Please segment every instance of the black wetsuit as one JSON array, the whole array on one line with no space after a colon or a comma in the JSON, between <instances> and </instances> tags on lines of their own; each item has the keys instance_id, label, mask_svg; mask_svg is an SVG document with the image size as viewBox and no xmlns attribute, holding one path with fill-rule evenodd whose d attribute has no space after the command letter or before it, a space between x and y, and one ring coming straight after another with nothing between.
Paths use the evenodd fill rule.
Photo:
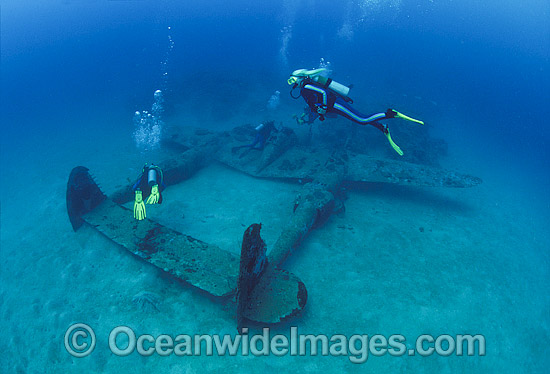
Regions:
<instances>
[{"instance_id":1,"label":"black wetsuit","mask_svg":"<svg viewBox=\"0 0 550 374\"><path fill-rule=\"evenodd\" d=\"M388 131L387 126L376 121L395 117L395 112L389 108L385 113L376 113L369 116L362 114L353 108L350 104L351 100L349 98L345 98L328 88L328 85L323 85L306 77L300 84L300 93L308 105L312 113L318 116L322 122L326 116L331 116L341 115L361 125L371 125L377 128L387 135Z\"/></svg>"},{"instance_id":2,"label":"black wetsuit","mask_svg":"<svg viewBox=\"0 0 550 374\"><path fill-rule=\"evenodd\" d=\"M264 124L260 129L256 131L256 135L254 141L250 144L234 147L233 146L233 151L243 148L248 148L256 150L263 150L264 147L272 132L276 129L273 122L269 121Z\"/></svg>"},{"instance_id":3,"label":"black wetsuit","mask_svg":"<svg viewBox=\"0 0 550 374\"><path fill-rule=\"evenodd\" d=\"M148 183L148 173L150 169L156 170L157 174L157 180L159 195L159 199L158 204L162 203L162 192L165 188L162 171L158 166L152 165L146 165L143 169L132 188L134 191L138 189L142 191L142 195L144 202L151 193L151 190L155 183Z\"/></svg>"}]
</instances>

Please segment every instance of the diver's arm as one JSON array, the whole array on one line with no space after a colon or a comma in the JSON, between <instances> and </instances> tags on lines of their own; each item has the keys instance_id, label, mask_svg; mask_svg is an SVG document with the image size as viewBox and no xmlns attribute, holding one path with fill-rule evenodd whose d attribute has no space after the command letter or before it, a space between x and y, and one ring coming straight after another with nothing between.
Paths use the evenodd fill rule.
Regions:
<instances>
[{"instance_id":1,"label":"diver's arm","mask_svg":"<svg viewBox=\"0 0 550 374\"><path fill-rule=\"evenodd\" d=\"M309 84L305 84L301 92L302 95L306 101L312 113L315 113L316 117L315 118L319 117L322 122L325 118L324 116L328 109L328 92L324 89L315 85Z\"/></svg>"},{"instance_id":2,"label":"diver's arm","mask_svg":"<svg viewBox=\"0 0 550 374\"><path fill-rule=\"evenodd\" d=\"M302 95L312 110L315 111L318 105L322 105L326 106L328 103L328 94L326 90L322 88L311 84L307 84L303 86Z\"/></svg>"}]
</instances>

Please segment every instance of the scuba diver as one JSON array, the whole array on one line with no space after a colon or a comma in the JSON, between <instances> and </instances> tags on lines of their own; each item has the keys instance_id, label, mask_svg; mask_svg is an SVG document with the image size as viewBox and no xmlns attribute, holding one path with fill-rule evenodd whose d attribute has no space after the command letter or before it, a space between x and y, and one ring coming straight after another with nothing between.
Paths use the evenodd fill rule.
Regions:
<instances>
[{"instance_id":1,"label":"scuba diver","mask_svg":"<svg viewBox=\"0 0 550 374\"><path fill-rule=\"evenodd\" d=\"M143 168L141 173L132 188L135 192L135 198L133 210L135 219L142 220L146 218L145 204L162 204L162 197L161 193L165 187L161 168L153 164L148 164L146 163ZM144 197L147 200L144 202Z\"/></svg>"},{"instance_id":2,"label":"scuba diver","mask_svg":"<svg viewBox=\"0 0 550 374\"><path fill-rule=\"evenodd\" d=\"M322 122L327 117L334 117L339 114L352 121L361 125L371 125L377 128L384 133L393 148L401 157L403 153L399 146L393 142L387 125L377 122L380 120L395 118L400 118L418 123L423 125L424 122L409 117L393 109L389 109L384 113L378 113L368 116L361 114L351 106L353 100L348 96L350 88L320 74L327 72L326 68L320 68L313 70L299 69L294 71L288 80L288 84L292 86L290 94L295 99L303 97L309 107L309 111L296 119L299 124L307 123L310 124L318 117ZM293 91L297 88L301 89L298 96L294 96Z\"/></svg>"},{"instance_id":3,"label":"scuba diver","mask_svg":"<svg viewBox=\"0 0 550 374\"><path fill-rule=\"evenodd\" d=\"M254 141L250 144L238 146L232 148L232 152L235 152L240 149L245 148L249 148L239 156L240 158L244 157L250 150L263 150L268 139L273 131L276 131L276 129L273 121L268 121L263 123L262 123L255 128L256 134Z\"/></svg>"}]
</instances>

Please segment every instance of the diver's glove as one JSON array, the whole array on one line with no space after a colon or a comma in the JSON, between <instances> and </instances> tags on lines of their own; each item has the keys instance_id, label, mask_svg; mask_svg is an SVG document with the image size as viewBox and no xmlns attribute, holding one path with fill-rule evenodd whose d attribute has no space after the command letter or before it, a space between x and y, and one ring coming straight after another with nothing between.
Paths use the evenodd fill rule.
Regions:
<instances>
[{"instance_id":1,"label":"diver's glove","mask_svg":"<svg viewBox=\"0 0 550 374\"><path fill-rule=\"evenodd\" d=\"M140 190L136 190L135 193L134 212L134 218L138 220L142 220L146 218L146 214L145 205L142 198L142 191Z\"/></svg>"},{"instance_id":2,"label":"diver's glove","mask_svg":"<svg viewBox=\"0 0 550 374\"><path fill-rule=\"evenodd\" d=\"M393 149L401 156L403 156L404 153L403 152L398 145L394 143L392 139L388 128L386 126L385 129L386 130L384 133Z\"/></svg>"},{"instance_id":3,"label":"diver's glove","mask_svg":"<svg viewBox=\"0 0 550 374\"><path fill-rule=\"evenodd\" d=\"M316 112L318 113L320 121L324 121L325 120L325 116L324 115L326 114L328 109L327 105L321 104L315 104L316 108Z\"/></svg>"},{"instance_id":4,"label":"diver's glove","mask_svg":"<svg viewBox=\"0 0 550 374\"><path fill-rule=\"evenodd\" d=\"M326 114L328 108L327 105L321 104L315 104L317 108L317 112L319 115L323 115Z\"/></svg>"},{"instance_id":5,"label":"diver's glove","mask_svg":"<svg viewBox=\"0 0 550 374\"><path fill-rule=\"evenodd\" d=\"M302 113L300 116L296 115L293 116L293 117L296 121L298 125L302 125L306 123L306 122L305 118L309 115L306 113Z\"/></svg>"},{"instance_id":6,"label":"diver's glove","mask_svg":"<svg viewBox=\"0 0 550 374\"><path fill-rule=\"evenodd\" d=\"M158 184L156 184L152 186L151 193L147 199L146 202L146 204L157 204L159 201L160 196L158 186Z\"/></svg>"},{"instance_id":7,"label":"diver's glove","mask_svg":"<svg viewBox=\"0 0 550 374\"><path fill-rule=\"evenodd\" d=\"M392 109L388 109L385 114L387 118L399 118L418 123L422 125L424 125L424 122L405 115L399 112Z\"/></svg>"}]
</instances>

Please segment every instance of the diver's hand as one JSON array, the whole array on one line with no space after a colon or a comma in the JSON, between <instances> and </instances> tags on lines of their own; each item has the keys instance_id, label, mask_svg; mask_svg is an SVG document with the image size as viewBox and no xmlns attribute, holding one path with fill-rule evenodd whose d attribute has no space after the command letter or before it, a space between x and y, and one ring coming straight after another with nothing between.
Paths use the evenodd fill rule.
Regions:
<instances>
[{"instance_id":1,"label":"diver's hand","mask_svg":"<svg viewBox=\"0 0 550 374\"><path fill-rule=\"evenodd\" d=\"M320 104L316 104L317 108L317 112L319 115L323 115L326 114L328 108L327 105Z\"/></svg>"}]
</instances>

